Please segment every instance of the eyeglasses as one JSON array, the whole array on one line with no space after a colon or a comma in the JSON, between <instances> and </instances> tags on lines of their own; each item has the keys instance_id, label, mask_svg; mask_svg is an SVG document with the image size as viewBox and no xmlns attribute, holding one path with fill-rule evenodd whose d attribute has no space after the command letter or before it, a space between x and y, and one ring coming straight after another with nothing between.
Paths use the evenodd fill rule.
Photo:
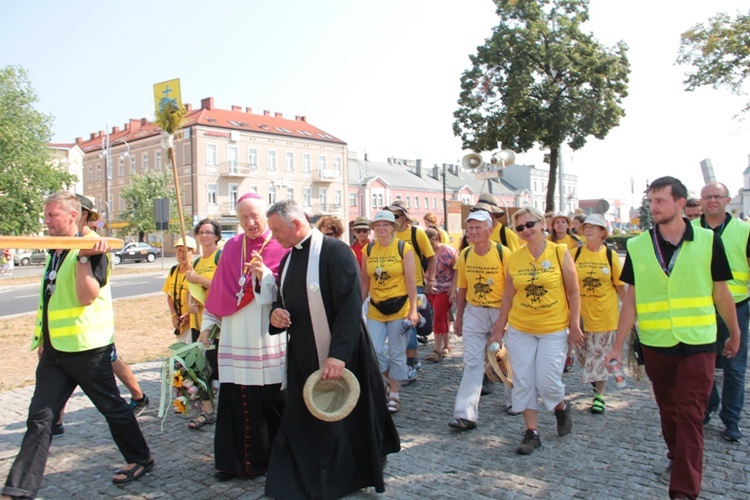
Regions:
<instances>
[{"instance_id":1,"label":"eyeglasses","mask_svg":"<svg viewBox=\"0 0 750 500\"><path fill-rule=\"evenodd\" d=\"M527 221L525 224L517 225L515 229L517 230L515 231L519 233L521 232L525 229L530 229L534 227L539 221Z\"/></svg>"},{"instance_id":2,"label":"eyeglasses","mask_svg":"<svg viewBox=\"0 0 750 500\"><path fill-rule=\"evenodd\" d=\"M367 233L371 230L369 229L359 228L361 229L355 229L354 231L357 233Z\"/></svg>"},{"instance_id":3,"label":"eyeglasses","mask_svg":"<svg viewBox=\"0 0 750 500\"><path fill-rule=\"evenodd\" d=\"M720 195L705 195L707 196L702 196L701 199L705 201L719 201L723 199L728 198L728 196Z\"/></svg>"},{"instance_id":4,"label":"eyeglasses","mask_svg":"<svg viewBox=\"0 0 750 500\"><path fill-rule=\"evenodd\" d=\"M202 231L197 234L201 236L211 235L215 235L215 233L211 231Z\"/></svg>"},{"instance_id":5,"label":"eyeglasses","mask_svg":"<svg viewBox=\"0 0 750 500\"><path fill-rule=\"evenodd\" d=\"M335 233L333 232L327 232L323 234L327 235L325 236L331 237L335 237Z\"/></svg>"}]
</instances>

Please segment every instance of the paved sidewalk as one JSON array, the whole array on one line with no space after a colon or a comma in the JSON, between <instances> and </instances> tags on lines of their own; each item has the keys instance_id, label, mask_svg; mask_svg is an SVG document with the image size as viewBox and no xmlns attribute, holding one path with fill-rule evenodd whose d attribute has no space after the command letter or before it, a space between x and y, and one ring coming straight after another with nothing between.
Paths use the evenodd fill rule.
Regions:
<instances>
[{"instance_id":1,"label":"paved sidewalk","mask_svg":"<svg viewBox=\"0 0 750 500\"><path fill-rule=\"evenodd\" d=\"M411 499L419 497L454 499L477 498L667 498L667 487L656 478L666 464L666 449L660 435L657 410L647 383L635 385L631 378L627 389L608 391L606 415L594 416L589 411L592 394L591 386L580 384L578 367L564 377L573 407L573 431L567 438L556 437L554 415L541 412L539 422L542 446L529 457L515 454L524 429L522 417L503 414L503 389L497 384L494 394L481 398L479 428L463 433L451 429L447 424L451 417L455 395L461 376L460 341L454 341L454 355L436 364L425 363L418 382L402 389L402 412L394 416L404 447L399 454L391 455L386 470L386 492L382 495L360 492L350 498L380 498ZM110 482L114 470L123 465L103 418L80 391L75 392L67 407L64 436L54 438L40 498L262 498L265 478L248 481L217 482L212 476L213 425L198 431L187 430L187 420L171 412L161 432L158 411L160 362L152 362L132 366L152 405L139 419L156 461L156 468L140 481L119 487ZM747 441L729 444L720 437L720 421L716 416L707 427L703 498L750 498L750 459ZM0 479L4 482L25 430L25 420L32 387L0 393ZM746 410L743 421L746 433L750 431L750 419ZM419 346L423 358L432 347Z\"/></svg>"}]
</instances>

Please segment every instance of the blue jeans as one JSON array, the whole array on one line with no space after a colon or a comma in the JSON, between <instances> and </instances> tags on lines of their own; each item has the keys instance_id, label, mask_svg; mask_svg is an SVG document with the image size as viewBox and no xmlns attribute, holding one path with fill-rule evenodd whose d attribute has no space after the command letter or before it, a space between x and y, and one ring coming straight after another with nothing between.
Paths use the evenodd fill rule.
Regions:
<instances>
[{"instance_id":1,"label":"blue jeans","mask_svg":"<svg viewBox=\"0 0 750 500\"><path fill-rule=\"evenodd\" d=\"M416 328L412 328L409 333L408 337L407 350L418 350L417 330ZM424 293L424 286L417 286L417 295Z\"/></svg>"},{"instance_id":2,"label":"blue jeans","mask_svg":"<svg viewBox=\"0 0 750 500\"><path fill-rule=\"evenodd\" d=\"M747 365L748 347L748 329L750 318L750 302L746 301L736 307L737 316L740 332L740 347L736 356L731 359L721 355L725 341L729 338L729 331L721 317L717 314L717 366L723 370L724 377L721 398L715 381L712 389L708 404L708 410L712 411L717 409L721 402L720 418L726 424L739 422L744 405L745 385L745 373Z\"/></svg>"}]
</instances>

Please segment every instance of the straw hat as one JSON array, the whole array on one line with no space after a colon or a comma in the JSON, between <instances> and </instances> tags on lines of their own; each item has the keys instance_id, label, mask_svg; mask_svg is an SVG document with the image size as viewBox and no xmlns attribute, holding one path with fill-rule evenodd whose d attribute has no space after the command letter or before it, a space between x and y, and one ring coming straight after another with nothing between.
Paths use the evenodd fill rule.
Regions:
<instances>
[{"instance_id":1,"label":"straw hat","mask_svg":"<svg viewBox=\"0 0 750 500\"><path fill-rule=\"evenodd\" d=\"M486 355L487 361L485 364L485 372L490 379L495 382L502 382L510 388L513 388L513 372L506 347L502 346L500 350L495 353L491 352L489 346L486 347Z\"/></svg>"},{"instance_id":2,"label":"straw hat","mask_svg":"<svg viewBox=\"0 0 750 500\"><path fill-rule=\"evenodd\" d=\"M333 422L341 420L348 416L357 404L360 393L359 382L351 371L344 369L341 378L322 380L322 369L318 369L310 375L304 385L303 392L303 398L306 406L312 415L322 421Z\"/></svg>"},{"instance_id":3,"label":"straw hat","mask_svg":"<svg viewBox=\"0 0 750 500\"><path fill-rule=\"evenodd\" d=\"M476 204L471 208L472 211L479 210L483 210L495 214L504 214L505 210L499 206L496 198L492 194L488 193L481 193Z\"/></svg>"},{"instance_id":4,"label":"straw hat","mask_svg":"<svg viewBox=\"0 0 750 500\"><path fill-rule=\"evenodd\" d=\"M187 246L187 248L194 250L197 250L197 245L196 241L193 237L189 236L186 236ZM186 246L185 245L181 237L175 242L174 247Z\"/></svg>"},{"instance_id":5,"label":"straw hat","mask_svg":"<svg viewBox=\"0 0 750 500\"><path fill-rule=\"evenodd\" d=\"M355 229L368 229L370 228L369 223L369 219L366 217L357 217L353 222L352 228Z\"/></svg>"},{"instance_id":6,"label":"straw hat","mask_svg":"<svg viewBox=\"0 0 750 500\"><path fill-rule=\"evenodd\" d=\"M91 199L85 196L76 193L77 198L83 209L89 212L88 222L95 222L100 219L100 215L98 211L94 208L94 204Z\"/></svg>"},{"instance_id":7,"label":"straw hat","mask_svg":"<svg viewBox=\"0 0 750 500\"><path fill-rule=\"evenodd\" d=\"M403 213L407 220L411 221L412 219L408 214L408 210L403 200L395 200L389 205L384 209L392 212L396 211L400 211Z\"/></svg>"},{"instance_id":8,"label":"straw hat","mask_svg":"<svg viewBox=\"0 0 750 500\"><path fill-rule=\"evenodd\" d=\"M567 215L563 213L555 213L550 220L550 223L553 224L555 220L556 219L561 218L565 219L568 223L568 227L572 227L572 222L571 218Z\"/></svg>"}]
</instances>

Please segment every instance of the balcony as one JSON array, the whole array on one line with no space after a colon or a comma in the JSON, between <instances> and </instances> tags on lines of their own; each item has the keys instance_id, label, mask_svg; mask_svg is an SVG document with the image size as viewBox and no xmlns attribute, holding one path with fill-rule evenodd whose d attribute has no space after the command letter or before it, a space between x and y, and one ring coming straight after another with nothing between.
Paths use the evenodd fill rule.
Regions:
<instances>
[{"instance_id":1,"label":"balcony","mask_svg":"<svg viewBox=\"0 0 750 500\"><path fill-rule=\"evenodd\" d=\"M257 176L258 169L257 165L251 166L247 163L233 162L223 162L218 165L218 173L220 177L246 177Z\"/></svg>"},{"instance_id":2,"label":"balcony","mask_svg":"<svg viewBox=\"0 0 750 500\"><path fill-rule=\"evenodd\" d=\"M305 210L309 213L315 215L328 214L340 216L344 214L344 208L342 204L327 203L325 204L319 203L321 202L317 200L313 200L311 206L305 206Z\"/></svg>"},{"instance_id":3,"label":"balcony","mask_svg":"<svg viewBox=\"0 0 750 500\"><path fill-rule=\"evenodd\" d=\"M234 203L221 203L219 206L219 213L224 216L236 216L235 205Z\"/></svg>"},{"instance_id":4,"label":"balcony","mask_svg":"<svg viewBox=\"0 0 750 500\"><path fill-rule=\"evenodd\" d=\"M320 169L312 171L312 182L321 183L329 183L341 180L342 176L341 173L331 169Z\"/></svg>"}]
</instances>

